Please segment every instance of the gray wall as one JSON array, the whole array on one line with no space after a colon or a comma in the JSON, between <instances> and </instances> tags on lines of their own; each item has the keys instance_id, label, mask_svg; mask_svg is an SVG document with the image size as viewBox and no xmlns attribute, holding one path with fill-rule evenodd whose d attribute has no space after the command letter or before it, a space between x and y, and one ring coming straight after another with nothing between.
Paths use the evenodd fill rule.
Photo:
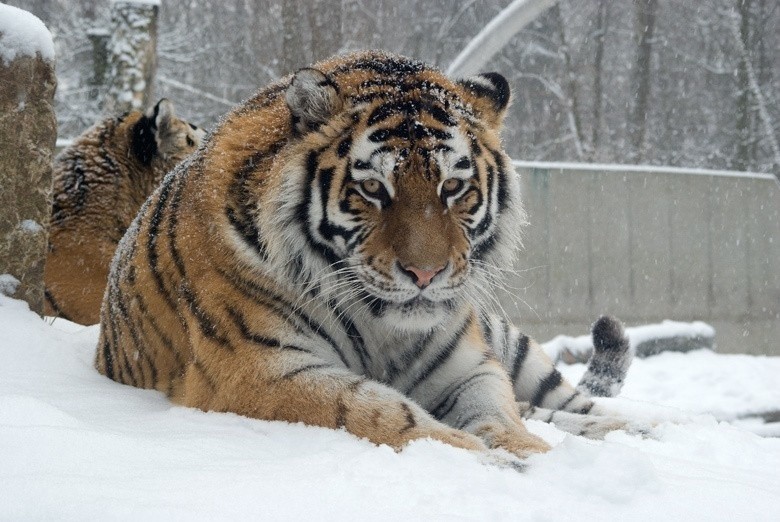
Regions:
<instances>
[{"instance_id":1,"label":"gray wall","mask_svg":"<svg viewBox=\"0 0 780 522\"><path fill-rule=\"evenodd\" d=\"M559 334L587 334L591 322L600 314L611 312L630 326L668 319L683 321L704 320L716 328L717 351L780 355L780 186L771 175L669 168L515 162L521 178L529 225L523 230L524 247L515 264L516 275L509 278L507 291L499 296L506 313L523 330L542 342Z\"/></svg>"}]
</instances>

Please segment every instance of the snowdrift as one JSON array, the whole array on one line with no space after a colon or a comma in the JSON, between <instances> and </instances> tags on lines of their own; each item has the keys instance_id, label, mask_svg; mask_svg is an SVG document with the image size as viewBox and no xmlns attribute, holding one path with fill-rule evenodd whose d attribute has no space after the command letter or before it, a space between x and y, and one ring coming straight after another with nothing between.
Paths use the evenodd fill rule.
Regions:
<instances>
[{"instance_id":1,"label":"snowdrift","mask_svg":"<svg viewBox=\"0 0 780 522\"><path fill-rule=\"evenodd\" d=\"M775 520L780 503L780 439L764 438L720 419L736 419L747 413L780 409L780 358L719 355L705 351L665 354L634 362L621 398L605 402L626 415L659 422L652 440L615 432L599 443L567 435L548 425L529 421L529 428L555 446L551 453L531 458L524 473L484 464L485 458L432 441L418 441L399 453L356 438L346 432L197 411L173 405L162 394L119 385L98 374L91 366L98 327L80 327L59 319L49 325L28 310L25 303L0 297L0 520L83 520L94 519L196 520L241 519L276 520L582 520L586 519L655 520L661 517L696 520ZM582 365L562 367L568 378L576 381L584 369Z\"/></svg>"}]
</instances>

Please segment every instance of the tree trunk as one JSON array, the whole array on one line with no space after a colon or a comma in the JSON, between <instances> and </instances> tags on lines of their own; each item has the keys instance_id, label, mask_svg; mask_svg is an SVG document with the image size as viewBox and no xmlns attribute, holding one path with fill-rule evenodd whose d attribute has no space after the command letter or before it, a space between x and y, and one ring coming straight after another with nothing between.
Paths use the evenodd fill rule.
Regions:
<instances>
[{"instance_id":1,"label":"tree trunk","mask_svg":"<svg viewBox=\"0 0 780 522\"><path fill-rule=\"evenodd\" d=\"M305 33L304 25L300 22L307 19L307 11L311 6L298 0L282 0L282 12L283 38L281 62L279 69L280 74L286 75L310 64L312 59L305 52L310 41L310 35Z\"/></svg>"},{"instance_id":2,"label":"tree trunk","mask_svg":"<svg viewBox=\"0 0 780 522\"><path fill-rule=\"evenodd\" d=\"M311 37L312 61L317 61L338 53L342 45L342 3L339 1L335 2L315 2L310 5L309 10L309 24L311 31Z\"/></svg>"},{"instance_id":3,"label":"tree trunk","mask_svg":"<svg viewBox=\"0 0 780 522\"><path fill-rule=\"evenodd\" d=\"M593 87L593 105L591 147L589 160L593 160L598 151L600 144L600 131L602 115L603 90L602 86L603 70L604 40L606 35L609 10L608 0L599 0L597 15L596 27L594 32L595 48L594 66Z\"/></svg>"},{"instance_id":4,"label":"tree trunk","mask_svg":"<svg viewBox=\"0 0 780 522\"><path fill-rule=\"evenodd\" d=\"M741 90L738 104L742 103L743 96L746 100L744 107L739 105L738 133L741 129L742 124L749 131L751 103L755 106L756 113L764 129L765 139L772 156L772 171L780 182L780 144L774 130L774 125L748 50L746 36L749 37L749 11L743 11L745 3L749 6L750 0L738 0L739 14L731 18L731 29L737 48L740 60L738 75ZM739 154L749 155L750 149L749 136L739 135L737 152L738 162L744 158L739 158ZM744 145L746 150L741 150ZM744 79L742 76L744 70Z\"/></svg>"},{"instance_id":5,"label":"tree trunk","mask_svg":"<svg viewBox=\"0 0 780 522\"><path fill-rule=\"evenodd\" d=\"M628 154L629 160L637 164L645 159L645 149L646 129L650 91L652 47L654 29L656 20L657 0L634 0L635 13L634 26L634 36L636 44L636 52L631 71L631 102L627 121L629 144L630 148Z\"/></svg>"},{"instance_id":6,"label":"tree trunk","mask_svg":"<svg viewBox=\"0 0 780 522\"><path fill-rule=\"evenodd\" d=\"M109 43L110 64L111 68L107 98L103 108L108 114L117 114L132 110L142 110L153 102L153 87L157 64L157 44L158 6L140 1L127 0L111 3L111 39Z\"/></svg>"},{"instance_id":7,"label":"tree trunk","mask_svg":"<svg viewBox=\"0 0 780 522\"><path fill-rule=\"evenodd\" d=\"M738 87L737 98L737 113L736 128L737 140L733 168L740 171L750 171L751 157L751 116L752 108L750 87L748 75L747 61L740 56L737 72L737 83ZM750 49L750 13L752 0L737 0L737 10L740 19L739 26L739 39L744 49Z\"/></svg>"},{"instance_id":8,"label":"tree trunk","mask_svg":"<svg viewBox=\"0 0 780 522\"><path fill-rule=\"evenodd\" d=\"M556 20L559 36L560 43L559 52L563 60L564 66L564 82L566 93L567 118L569 122L569 126L573 135L575 151L578 160L583 161L585 154L585 147L581 121L579 113L579 107L576 80L572 67L571 55L569 46L566 36L564 23L559 2L551 7L551 12Z\"/></svg>"},{"instance_id":9,"label":"tree trunk","mask_svg":"<svg viewBox=\"0 0 780 522\"><path fill-rule=\"evenodd\" d=\"M109 61L109 55L108 50L110 38L110 31L100 28L94 28L86 32L92 46L92 76L89 80L90 89L89 92L89 98L96 101L99 97L102 89L105 85L108 73Z\"/></svg>"}]
</instances>

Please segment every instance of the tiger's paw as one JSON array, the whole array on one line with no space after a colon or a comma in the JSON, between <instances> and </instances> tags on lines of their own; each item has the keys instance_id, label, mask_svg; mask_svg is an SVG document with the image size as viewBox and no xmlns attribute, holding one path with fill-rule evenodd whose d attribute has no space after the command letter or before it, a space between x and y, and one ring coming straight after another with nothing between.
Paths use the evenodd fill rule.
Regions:
<instances>
[{"instance_id":1,"label":"tiger's paw","mask_svg":"<svg viewBox=\"0 0 780 522\"><path fill-rule=\"evenodd\" d=\"M524 459L533 454L544 453L552 449L546 442L539 437L529 432L523 426L513 427L507 427L495 424L489 424L480 427L475 431L487 444L492 449L502 449L522 459Z\"/></svg>"},{"instance_id":2,"label":"tiger's paw","mask_svg":"<svg viewBox=\"0 0 780 522\"><path fill-rule=\"evenodd\" d=\"M442 442L457 448L483 452L489 450L481 438L461 430L440 428L439 429L424 431L419 438L428 438Z\"/></svg>"}]
</instances>

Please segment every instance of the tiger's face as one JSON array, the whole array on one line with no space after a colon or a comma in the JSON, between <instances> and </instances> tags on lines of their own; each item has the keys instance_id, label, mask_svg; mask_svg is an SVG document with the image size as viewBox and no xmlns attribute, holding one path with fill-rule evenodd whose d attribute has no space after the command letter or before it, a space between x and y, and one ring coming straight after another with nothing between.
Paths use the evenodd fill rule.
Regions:
<instances>
[{"instance_id":1,"label":"tiger's face","mask_svg":"<svg viewBox=\"0 0 780 522\"><path fill-rule=\"evenodd\" d=\"M398 96L382 96L372 100L353 103L330 91L336 114L318 126L301 117L295 122L302 135L300 149L305 159L301 166L305 179L295 213L311 247L311 255L300 255L302 265L322 265L308 270L327 292L331 288L334 301L349 303L398 330L425 330L439 324L465 300L479 299L487 284L493 255L500 253L501 222L513 218L508 202L519 205L516 180L498 139L499 126L475 116L474 90L497 88L488 78L484 84L465 86L446 96L426 82L408 85ZM294 90L298 81L328 85L327 81L312 72L313 78L302 78L299 72L289 90ZM508 102L508 90L501 101L490 100L502 113ZM296 98L288 93L288 101L295 117ZM498 86L506 90L505 80Z\"/></svg>"}]
</instances>

